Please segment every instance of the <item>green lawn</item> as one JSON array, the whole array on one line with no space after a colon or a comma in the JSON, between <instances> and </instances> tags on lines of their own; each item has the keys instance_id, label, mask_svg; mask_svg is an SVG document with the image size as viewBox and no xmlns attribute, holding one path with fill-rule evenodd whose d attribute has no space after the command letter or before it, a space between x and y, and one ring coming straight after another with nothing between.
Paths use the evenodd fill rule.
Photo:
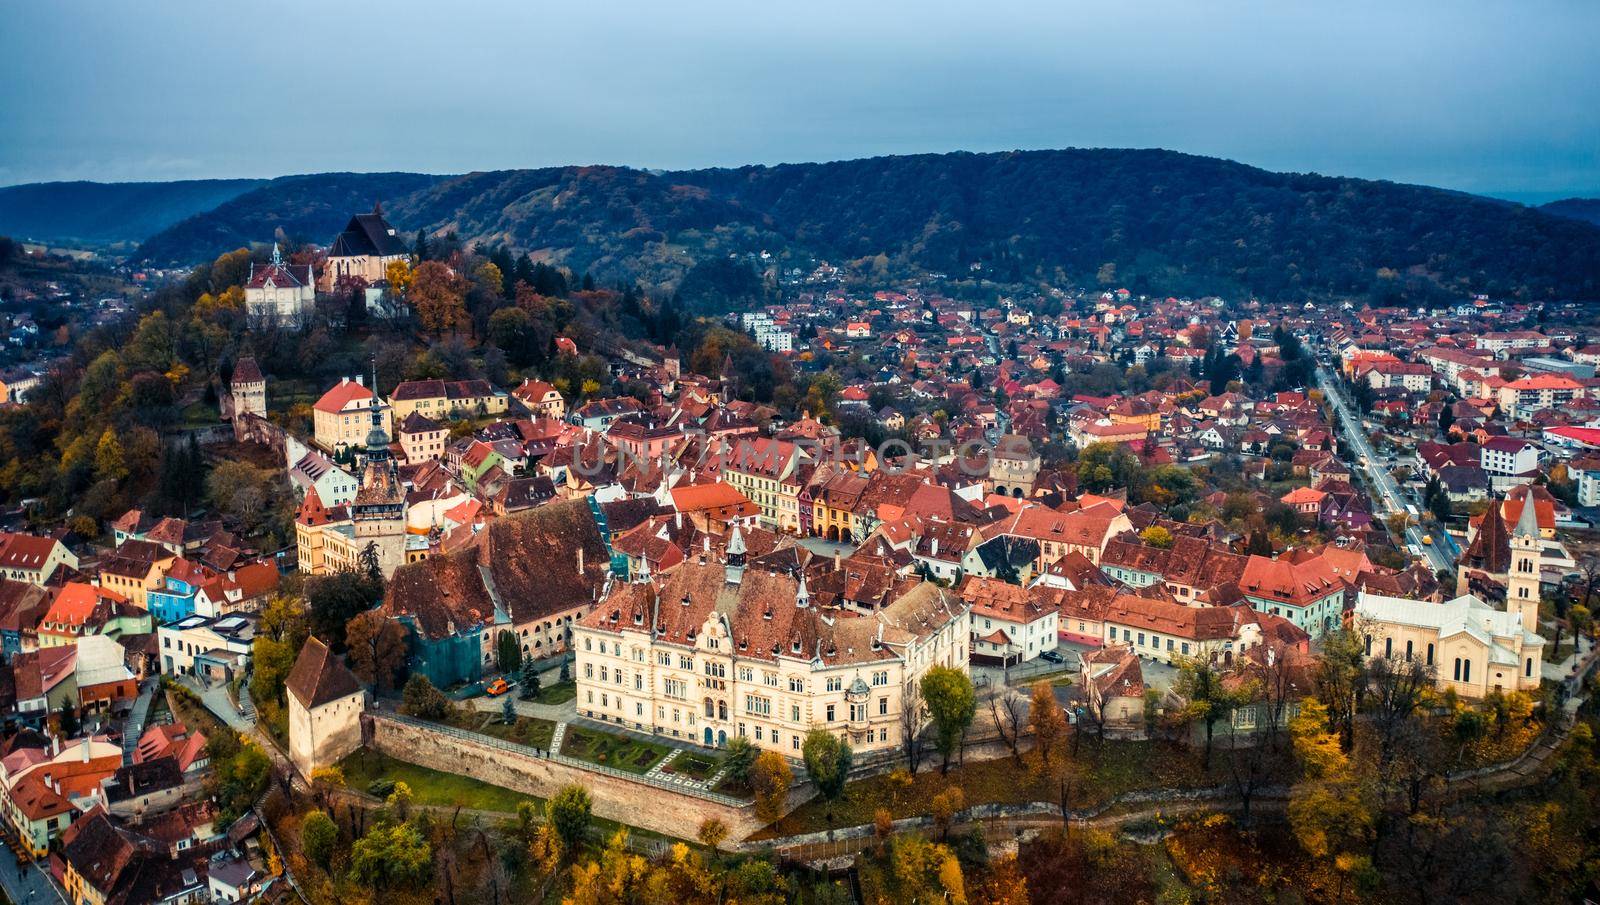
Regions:
<instances>
[{"instance_id":1,"label":"green lawn","mask_svg":"<svg viewBox=\"0 0 1600 905\"><path fill-rule=\"evenodd\" d=\"M545 749L550 748L555 726L554 722L544 719L518 716L513 724L504 723L499 712L478 711L458 706L444 722L451 726L519 744Z\"/></svg>"},{"instance_id":2,"label":"green lawn","mask_svg":"<svg viewBox=\"0 0 1600 905\"><path fill-rule=\"evenodd\" d=\"M570 681L541 687L534 699L536 703L548 705L557 705L565 703L574 699L576 695L575 682Z\"/></svg>"},{"instance_id":3,"label":"green lawn","mask_svg":"<svg viewBox=\"0 0 1600 905\"><path fill-rule=\"evenodd\" d=\"M514 814L521 803L530 801L542 810L545 800L453 773L445 773L405 762L363 747L338 763L349 788L363 792L375 781L405 782L412 792L414 805L452 807L460 806L469 809ZM596 816L591 818L592 840L598 845L624 824ZM628 825L630 835L640 838L668 839L672 837ZM691 838L698 827L685 827L684 838Z\"/></svg>"},{"instance_id":4,"label":"green lawn","mask_svg":"<svg viewBox=\"0 0 1600 905\"><path fill-rule=\"evenodd\" d=\"M187 428L205 427L221 423L220 415L217 405L208 404L202 399L184 407L180 414L182 427Z\"/></svg>"},{"instance_id":5,"label":"green lawn","mask_svg":"<svg viewBox=\"0 0 1600 905\"><path fill-rule=\"evenodd\" d=\"M638 774L645 774L671 750L666 746L568 723L561 751L564 755Z\"/></svg>"},{"instance_id":6,"label":"green lawn","mask_svg":"<svg viewBox=\"0 0 1600 905\"><path fill-rule=\"evenodd\" d=\"M469 809L513 813L521 802L529 801L542 804L540 799L457 774L442 772L400 761L363 747L339 763L348 787L363 792L375 781L382 779L407 783L413 794L413 800L417 805L449 807L460 805Z\"/></svg>"}]
</instances>

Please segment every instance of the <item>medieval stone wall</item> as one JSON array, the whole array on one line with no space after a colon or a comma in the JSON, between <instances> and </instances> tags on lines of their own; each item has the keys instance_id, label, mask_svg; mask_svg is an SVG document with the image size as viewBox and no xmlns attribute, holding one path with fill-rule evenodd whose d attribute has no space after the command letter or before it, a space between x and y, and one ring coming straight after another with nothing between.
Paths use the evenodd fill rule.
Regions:
<instances>
[{"instance_id":1,"label":"medieval stone wall","mask_svg":"<svg viewBox=\"0 0 1600 905\"><path fill-rule=\"evenodd\" d=\"M368 713L363 719L365 745L390 757L427 768L468 777L530 795L548 799L566 785L580 785L590 792L595 815L659 833L692 839L704 819L716 817L730 829L730 839L739 840L761 828L752 805L736 807L680 791L501 748L438 728ZM812 793L808 784L791 792L788 808L795 807Z\"/></svg>"}]
</instances>

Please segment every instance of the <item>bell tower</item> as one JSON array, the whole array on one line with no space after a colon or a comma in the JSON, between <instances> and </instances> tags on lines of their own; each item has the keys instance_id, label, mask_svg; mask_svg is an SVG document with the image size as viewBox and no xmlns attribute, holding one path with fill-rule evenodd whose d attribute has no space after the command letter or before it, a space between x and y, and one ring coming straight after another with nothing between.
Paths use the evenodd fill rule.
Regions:
<instances>
[{"instance_id":1,"label":"bell tower","mask_svg":"<svg viewBox=\"0 0 1600 905\"><path fill-rule=\"evenodd\" d=\"M1507 577L1506 612L1520 614L1524 630L1537 633L1540 599L1540 576L1542 564L1542 544L1533 494L1529 493L1524 497L1522 511L1510 539L1511 559Z\"/></svg>"}]
</instances>

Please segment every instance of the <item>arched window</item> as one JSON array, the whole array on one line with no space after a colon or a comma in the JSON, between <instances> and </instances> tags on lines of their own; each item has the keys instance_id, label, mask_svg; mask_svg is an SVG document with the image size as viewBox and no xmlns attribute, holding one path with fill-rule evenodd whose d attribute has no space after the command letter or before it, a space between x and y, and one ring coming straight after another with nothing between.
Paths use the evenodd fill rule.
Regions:
<instances>
[{"instance_id":1,"label":"arched window","mask_svg":"<svg viewBox=\"0 0 1600 905\"><path fill-rule=\"evenodd\" d=\"M1462 660L1458 657L1454 661L1453 679L1456 681L1461 681L1462 677Z\"/></svg>"},{"instance_id":2,"label":"arched window","mask_svg":"<svg viewBox=\"0 0 1600 905\"><path fill-rule=\"evenodd\" d=\"M1426 648L1426 664L1430 666L1434 664L1434 645L1430 642Z\"/></svg>"},{"instance_id":3,"label":"arched window","mask_svg":"<svg viewBox=\"0 0 1600 905\"><path fill-rule=\"evenodd\" d=\"M705 714L708 719L714 716L714 705L712 699L708 698L704 699L704 704Z\"/></svg>"},{"instance_id":4,"label":"arched window","mask_svg":"<svg viewBox=\"0 0 1600 905\"><path fill-rule=\"evenodd\" d=\"M1462 660L1462 682L1471 682L1471 660Z\"/></svg>"},{"instance_id":5,"label":"arched window","mask_svg":"<svg viewBox=\"0 0 1600 905\"><path fill-rule=\"evenodd\" d=\"M1392 658L1393 649L1393 641L1392 637L1385 637L1384 654L1384 658Z\"/></svg>"},{"instance_id":6,"label":"arched window","mask_svg":"<svg viewBox=\"0 0 1600 905\"><path fill-rule=\"evenodd\" d=\"M1525 677L1531 677L1533 668L1533 660L1531 657L1526 659L1525 664Z\"/></svg>"}]
</instances>

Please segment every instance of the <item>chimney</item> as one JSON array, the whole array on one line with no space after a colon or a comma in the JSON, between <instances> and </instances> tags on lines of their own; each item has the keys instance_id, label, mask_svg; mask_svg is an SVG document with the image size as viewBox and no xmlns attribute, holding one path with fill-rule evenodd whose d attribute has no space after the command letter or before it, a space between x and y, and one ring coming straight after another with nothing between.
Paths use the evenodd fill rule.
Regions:
<instances>
[{"instance_id":1,"label":"chimney","mask_svg":"<svg viewBox=\"0 0 1600 905\"><path fill-rule=\"evenodd\" d=\"M576 559L577 573L579 577L582 577L584 573L584 550L582 546L579 546L576 553Z\"/></svg>"},{"instance_id":2,"label":"chimney","mask_svg":"<svg viewBox=\"0 0 1600 905\"><path fill-rule=\"evenodd\" d=\"M341 386L347 385L350 379L348 376L341 376Z\"/></svg>"},{"instance_id":3,"label":"chimney","mask_svg":"<svg viewBox=\"0 0 1600 905\"><path fill-rule=\"evenodd\" d=\"M357 374L354 379L357 384L364 386L364 375Z\"/></svg>"}]
</instances>

